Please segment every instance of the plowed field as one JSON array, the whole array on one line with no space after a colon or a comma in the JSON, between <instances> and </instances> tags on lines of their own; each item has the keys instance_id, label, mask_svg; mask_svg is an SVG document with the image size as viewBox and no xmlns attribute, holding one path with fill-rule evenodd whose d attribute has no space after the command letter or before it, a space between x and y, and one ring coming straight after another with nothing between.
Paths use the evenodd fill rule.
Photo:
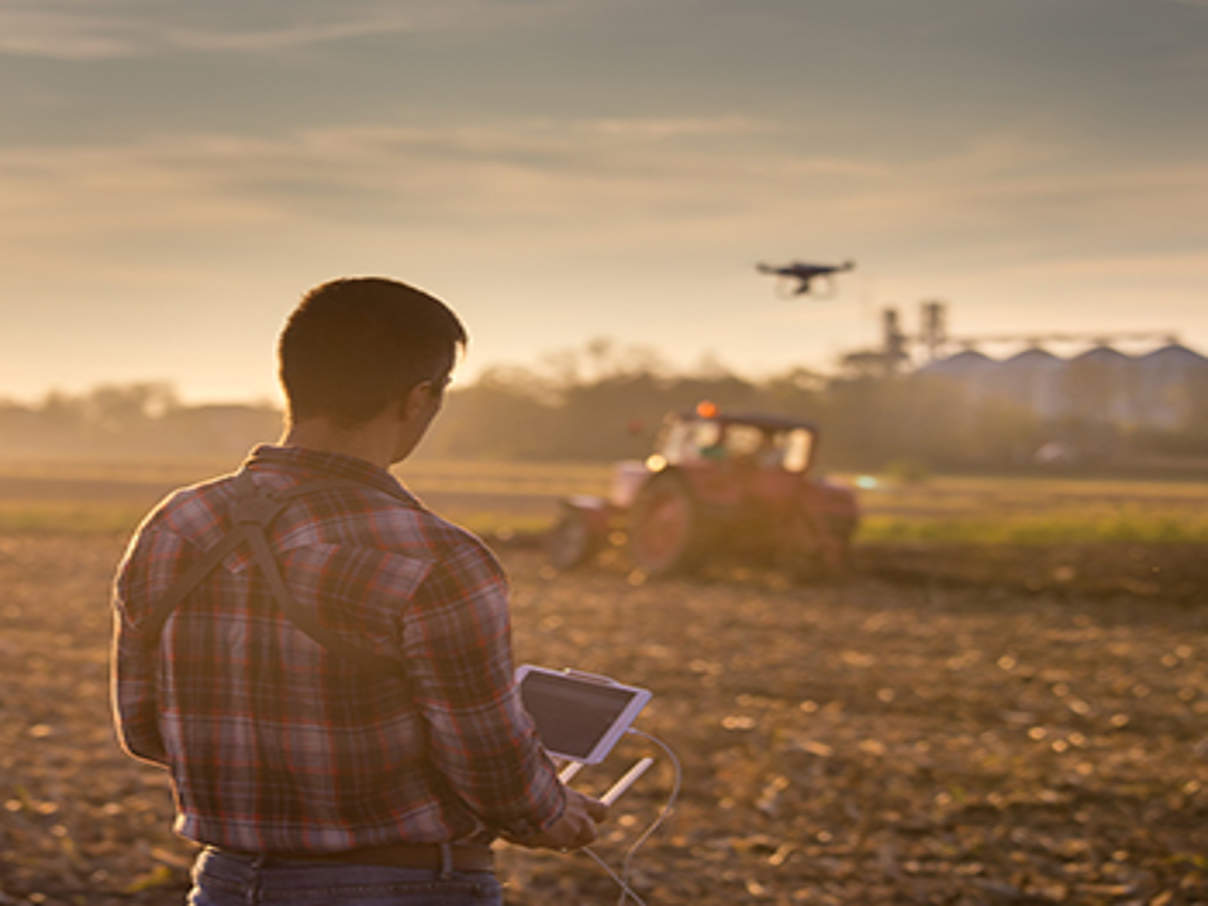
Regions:
<instances>
[{"instance_id":1,"label":"plowed field","mask_svg":"<svg viewBox=\"0 0 1208 906\"><path fill-rule=\"evenodd\" d=\"M674 813L633 862L632 884L652 904L1187 904L1208 902L1208 612L1203 606L1202 548L1022 552L979 559L978 549L879 548L857 562L858 573L839 585L795 586L775 574L720 568L703 578L634 584L624 570L604 563L565 577L550 574L532 549L503 550L514 584L515 641L518 659L605 673L650 687L656 695L638 725L668 742L683 763L683 789ZM182 902L192 848L170 834L171 802L163 774L120 755L110 731L107 697L108 580L123 541L116 534L62 535L0 535L0 904L153 904ZM512 905L615 902L616 888L588 858L500 850ZM574 782L597 792L641 753L660 756L655 769L616 807L597 852L612 865L660 810L673 780L669 760L637 740L625 741L610 761Z\"/></svg>"}]
</instances>

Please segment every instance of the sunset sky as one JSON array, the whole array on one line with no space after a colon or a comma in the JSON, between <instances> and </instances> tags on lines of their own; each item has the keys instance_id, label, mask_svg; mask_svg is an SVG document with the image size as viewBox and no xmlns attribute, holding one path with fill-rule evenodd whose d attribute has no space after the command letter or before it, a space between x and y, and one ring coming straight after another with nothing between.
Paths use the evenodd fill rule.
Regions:
<instances>
[{"instance_id":1,"label":"sunset sky","mask_svg":"<svg viewBox=\"0 0 1208 906\"><path fill-rule=\"evenodd\" d=\"M276 398L272 350L280 323L306 287L339 274L390 274L435 292L463 316L472 335L465 379L496 363L525 364L598 336L655 347L684 368L708 355L756 376L795 365L827 368L842 350L876 341L878 308L896 303L912 329L920 299L948 299L954 333L1126 330L1176 331L1188 343L1208 352L1208 0L286 0L214 0L190 5L134 0L0 0L0 398L36 399L53 385L73 392L103 381L171 380L187 401ZM755 261L857 260L831 300L780 300Z\"/></svg>"}]
</instances>

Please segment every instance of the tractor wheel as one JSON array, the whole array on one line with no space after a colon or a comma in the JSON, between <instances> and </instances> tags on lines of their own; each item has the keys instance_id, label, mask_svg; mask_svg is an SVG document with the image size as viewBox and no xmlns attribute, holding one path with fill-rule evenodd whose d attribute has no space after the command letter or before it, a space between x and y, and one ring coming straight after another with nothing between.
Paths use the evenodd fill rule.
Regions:
<instances>
[{"instance_id":1,"label":"tractor wheel","mask_svg":"<svg viewBox=\"0 0 1208 906\"><path fill-rule=\"evenodd\" d=\"M587 561L595 552L599 544L592 527L584 513L571 507L565 507L556 523L546 536L545 543L546 554L550 564L559 570L569 570Z\"/></svg>"},{"instance_id":2,"label":"tractor wheel","mask_svg":"<svg viewBox=\"0 0 1208 906\"><path fill-rule=\"evenodd\" d=\"M633 565L649 576L660 576L689 568L697 556L700 539L699 513L695 500L686 482L675 473L663 473L652 478L638 493L631 510L628 528L628 554Z\"/></svg>"}]
</instances>

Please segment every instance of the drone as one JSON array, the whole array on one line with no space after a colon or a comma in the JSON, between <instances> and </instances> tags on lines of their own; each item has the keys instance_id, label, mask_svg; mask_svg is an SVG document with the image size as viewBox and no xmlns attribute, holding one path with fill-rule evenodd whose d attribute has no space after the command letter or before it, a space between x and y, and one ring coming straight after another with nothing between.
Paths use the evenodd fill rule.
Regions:
<instances>
[{"instance_id":1,"label":"drone","mask_svg":"<svg viewBox=\"0 0 1208 906\"><path fill-rule=\"evenodd\" d=\"M784 266L774 266L761 262L756 265L756 269L761 273L774 275L782 279L778 293L784 297L806 295L814 295L814 283L819 280L824 281L825 289L823 297L828 298L835 294L835 286L833 280L834 274L852 270L856 266L854 261L849 260L837 265L825 265L796 261ZM785 280L797 280L796 287L789 287Z\"/></svg>"}]
</instances>

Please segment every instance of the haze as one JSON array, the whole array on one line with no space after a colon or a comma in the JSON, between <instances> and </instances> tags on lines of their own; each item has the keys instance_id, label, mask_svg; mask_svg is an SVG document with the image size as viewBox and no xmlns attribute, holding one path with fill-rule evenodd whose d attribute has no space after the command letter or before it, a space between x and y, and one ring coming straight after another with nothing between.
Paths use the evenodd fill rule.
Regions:
<instances>
[{"instance_id":1,"label":"haze","mask_svg":"<svg viewBox=\"0 0 1208 906\"><path fill-rule=\"evenodd\" d=\"M1191 0L861 0L453 0L164 4L143 0L6 0L0 17L0 397L32 399L54 386L74 391L102 381L171 380L187 400L276 398L271 351L281 320L308 286L341 274L390 274L436 292L464 317L472 334L465 379L492 363L527 363L598 336L654 347L685 368L708 354L746 374L829 365L840 351L875 340L877 308L898 303L909 321L922 298L949 300L954 333L1173 329L1189 345L1208 348L1208 162L1208 4ZM753 263L796 259L859 262L830 300L779 300Z\"/></svg>"}]
</instances>

